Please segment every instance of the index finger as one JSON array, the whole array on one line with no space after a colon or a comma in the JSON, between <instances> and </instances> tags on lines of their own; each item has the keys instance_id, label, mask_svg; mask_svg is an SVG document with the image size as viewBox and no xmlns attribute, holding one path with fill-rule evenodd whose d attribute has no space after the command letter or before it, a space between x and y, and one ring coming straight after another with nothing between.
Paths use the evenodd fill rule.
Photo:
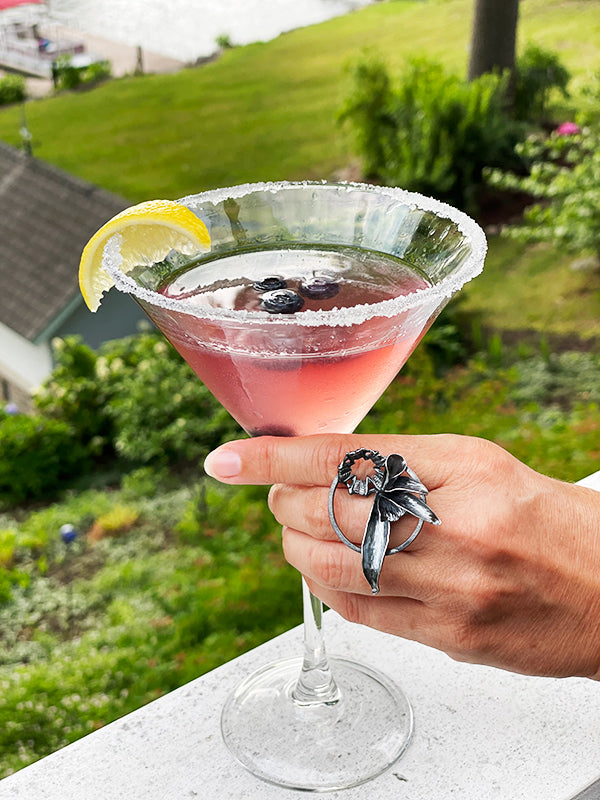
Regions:
<instances>
[{"instance_id":1,"label":"index finger","mask_svg":"<svg viewBox=\"0 0 600 800\"><path fill-rule=\"evenodd\" d=\"M347 453L363 448L378 450L384 457L396 452L403 456L429 490L444 485L455 471L458 461L464 466L465 460L460 444L468 441L467 437L445 434L421 436L393 435L320 434L301 437L277 437L265 436L225 443L207 456L204 467L207 474L225 483L238 484L272 484L279 483L312 486L329 486L336 475L338 466Z\"/></svg>"}]
</instances>

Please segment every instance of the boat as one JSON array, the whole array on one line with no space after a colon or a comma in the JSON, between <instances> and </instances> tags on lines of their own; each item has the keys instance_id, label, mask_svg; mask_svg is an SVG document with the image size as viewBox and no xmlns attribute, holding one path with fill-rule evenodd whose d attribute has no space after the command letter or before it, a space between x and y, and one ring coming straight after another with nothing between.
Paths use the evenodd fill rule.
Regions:
<instances>
[{"instance_id":1,"label":"boat","mask_svg":"<svg viewBox=\"0 0 600 800\"><path fill-rule=\"evenodd\" d=\"M0 68L33 77L52 78L58 64L62 61L68 60L69 64L77 68L83 68L100 59L88 53L84 42L65 37L59 24L52 20L47 0L0 0Z\"/></svg>"}]
</instances>

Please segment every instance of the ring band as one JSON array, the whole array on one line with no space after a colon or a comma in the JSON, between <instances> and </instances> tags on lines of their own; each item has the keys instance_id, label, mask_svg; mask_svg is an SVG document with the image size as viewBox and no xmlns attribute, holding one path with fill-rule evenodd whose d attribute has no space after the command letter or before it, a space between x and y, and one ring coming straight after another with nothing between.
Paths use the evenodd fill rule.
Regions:
<instances>
[{"instance_id":1,"label":"ring band","mask_svg":"<svg viewBox=\"0 0 600 800\"><path fill-rule=\"evenodd\" d=\"M414 542L425 522L437 525L442 523L425 501L428 491L414 471L409 468L404 458L396 453L384 458L378 451L363 448L347 453L339 466L331 485L328 498L328 511L331 524L338 538L351 549L362 554L362 564L363 572L374 594L379 593L379 577L385 556L400 552ZM357 546L344 535L337 522L334 509L334 495L340 484L345 485L349 493L361 496L375 495L370 515L364 533L361 547ZM417 517L417 524L409 536L399 545L388 549L391 523L400 519L405 513ZM357 477L351 469L357 461L372 461L373 473L362 479Z\"/></svg>"}]
</instances>

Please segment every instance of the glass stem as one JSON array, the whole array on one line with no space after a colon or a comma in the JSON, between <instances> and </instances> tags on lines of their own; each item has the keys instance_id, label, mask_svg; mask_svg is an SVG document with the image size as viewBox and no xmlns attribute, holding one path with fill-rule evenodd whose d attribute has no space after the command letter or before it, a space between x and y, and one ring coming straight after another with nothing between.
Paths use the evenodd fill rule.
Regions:
<instances>
[{"instance_id":1,"label":"glass stem","mask_svg":"<svg viewBox=\"0 0 600 800\"><path fill-rule=\"evenodd\" d=\"M323 607L322 602L311 593L304 579L302 579L303 595L304 630L304 655L302 669L296 685L292 692L292 698L299 705L335 704L340 700L340 692L331 673L328 663L322 630L322 623Z\"/></svg>"}]
</instances>

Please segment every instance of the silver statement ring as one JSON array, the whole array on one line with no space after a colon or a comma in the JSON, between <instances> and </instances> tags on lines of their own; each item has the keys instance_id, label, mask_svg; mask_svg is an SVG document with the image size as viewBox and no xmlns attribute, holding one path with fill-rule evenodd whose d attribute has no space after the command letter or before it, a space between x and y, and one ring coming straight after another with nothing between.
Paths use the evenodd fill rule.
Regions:
<instances>
[{"instance_id":1,"label":"silver statement ring","mask_svg":"<svg viewBox=\"0 0 600 800\"><path fill-rule=\"evenodd\" d=\"M363 572L374 594L379 593L379 577L385 556L395 554L404 550L416 539L425 522L437 525L442 523L425 501L428 491L414 471L410 469L402 456L395 454L385 457L375 450L361 448L346 454L338 468L337 473L331 485L328 498L328 511L331 524L336 534L342 542L353 550L362 554ZM346 486L348 493L363 496L375 495L370 515L364 533L361 548L350 541L341 530L335 517L334 498L337 489L341 484ZM405 513L417 517L417 524L411 533L401 544L388 549L391 523L400 519ZM370 461L372 465L371 473L360 479L353 471L353 466L359 461Z\"/></svg>"}]
</instances>

